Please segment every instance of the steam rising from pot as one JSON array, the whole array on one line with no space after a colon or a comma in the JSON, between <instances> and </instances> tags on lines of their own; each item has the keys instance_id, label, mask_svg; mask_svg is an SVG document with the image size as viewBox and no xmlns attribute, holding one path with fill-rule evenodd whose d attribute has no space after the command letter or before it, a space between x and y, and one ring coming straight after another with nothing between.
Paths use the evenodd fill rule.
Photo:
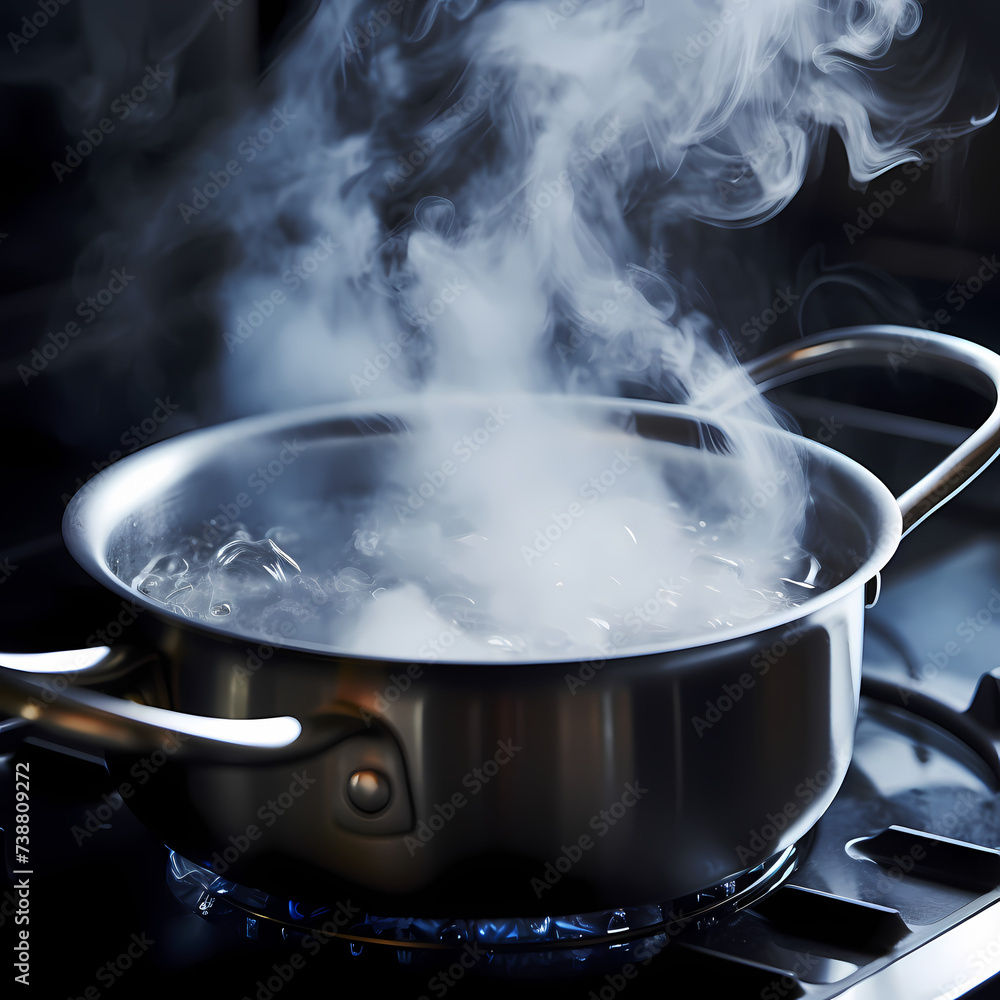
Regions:
<instances>
[{"instance_id":1,"label":"steam rising from pot","mask_svg":"<svg viewBox=\"0 0 1000 1000\"><path fill-rule=\"evenodd\" d=\"M862 184L894 165L919 158L913 148L934 132L955 90L959 65L920 36L921 8L915 1L655 0L407 4L397 0L377 10L328 3L265 84L270 106L266 118L244 122L194 166L178 211L186 227L226 217L246 252L224 287L226 363L221 391L242 411L353 397L363 410L400 393L482 395L484 405L462 425L427 407L423 429L344 541L339 568L360 571L378 597L351 608L356 629L337 643L398 656L420 655L428 637L485 612L498 654L541 654L544 629L556 629L563 650L606 650L609 627L652 598L663 606L647 629L705 631L788 606L815 585L817 569L798 546L809 486L794 452L771 433L781 420L753 390L712 318L691 304L692 276L670 250L676 234L694 221L732 227L762 222L789 203L832 129L845 144L854 183ZM603 450L543 399L549 393L618 394L625 390L698 409L727 411L726 431L748 495L768 493L752 518L709 524L695 502L617 446ZM243 545L264 545L262 524L235 539ZM468 627L454 655L474 655ZM377 565L391 568L389 587L376 585Z\"/></svg>"}]
</instances>

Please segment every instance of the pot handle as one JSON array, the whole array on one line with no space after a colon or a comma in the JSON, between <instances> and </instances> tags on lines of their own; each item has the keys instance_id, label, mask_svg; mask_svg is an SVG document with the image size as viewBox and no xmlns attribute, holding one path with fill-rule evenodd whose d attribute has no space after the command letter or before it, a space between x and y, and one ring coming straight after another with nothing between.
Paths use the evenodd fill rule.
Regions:
<instances>
[{"instance_id":1,"label":"pot handle","mask_svg":"<svg viewBox=\"0 0 1000 1000\"><path fill-rule=\"evenodd\" d=\"M272 763L284 759L309 756L364 731L372 731L362 716L344 712L325 712L303 721L287 716L253 719L229 719L198 716L150 706L79 686L112 680L156 661L155 654L125 648L101 646L69 651L28 654L0 653L0 710L78 742L130 753L166 749L177 758L235 763Z\"/></svg>"},{"instance_id":2,"label":"pot handle","mask_svg":"<svg viewBox=\"0 0 1000 1000\"><path fill-rule=\"evenodd\" d=\"M747 362L744 367L761 392L816 373L852 366L883 366L888 362L896 371L905 366L959 382L996 399L994 408L984 423L936 467L896 499L901 510L904 536L974 479L1000 452L1000 357L985 348L957 337L889 324L840 328L801 340Z\"/></svg>"}]
</instances>

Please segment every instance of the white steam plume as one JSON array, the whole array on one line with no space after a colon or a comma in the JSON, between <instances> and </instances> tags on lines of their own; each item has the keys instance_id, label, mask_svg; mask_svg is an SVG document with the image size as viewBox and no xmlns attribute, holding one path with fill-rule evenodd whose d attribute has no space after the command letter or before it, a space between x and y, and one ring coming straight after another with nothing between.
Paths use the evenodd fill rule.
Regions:
<instances>
[{"instance_id":1,"label":"white steam plume","mask_svg":"<svg viewBox=\"0 0 1000 1000\"><path fill-rule=\"evenodd\" d=\"M745 461L747 486L781 471L784 487L752 526L721 541L710 572L697 569L707 549L691 550L687 531L699 532L699 510L676 511L678 500L648 468L633 469L555 549L526 558L525 543L578 496L602 463L545 404L518 397L520 410L489 442L490 458L452 480L435 500L400 519L397 494L375 503L367 530L378 534L377 555L396 566L398 586L371 607L372 621L352 641L370 651L416 656L423 639L458 619L430 609L436 593L414 594L435 559L497 618L532 636L545 624L563 629L562 651L601 648L590 624L622 614L653 592L666 607L677 602L663 575L683 577L693 592L719 594L718 559L740 561L748 581L707 602L682 594L683 615L658 621L664 631L743 621L746 587L781 592L782 558L795 550L808 487L790 452L773 445L776 419L747 383L720 330L688 303L667 248L644 246L642 235L699 220L725 226L760 223L789 203L832 129L846 146L854 183L862 184L898 163L920 158L913 148L937 128L955 90L959 64L918 39L922 8L913 0L729 0L713 4L688 0L562 0L561 4L508 0L491 5L397 2L378 14L329 2L268 81L269 112L243 123L192 170L181 211L185 225L226 217L246 252L226 286L224 394L233 408L249 411L333 399L371 400L419 388L428 395L562 390L613 393L632 383L659 399L696 406L741 396L732 444ZM400 484L413 484L450 454L463 429L435 421L429 406L425 448L397 471ZM440 519L456 510L468 520L464 542L448 537ZM476 655L465 633L456 655ZM397 639L384 638L387 621L397 622ZM399 630L402 617L423 624Z\"/></svg>"}]
</instances>

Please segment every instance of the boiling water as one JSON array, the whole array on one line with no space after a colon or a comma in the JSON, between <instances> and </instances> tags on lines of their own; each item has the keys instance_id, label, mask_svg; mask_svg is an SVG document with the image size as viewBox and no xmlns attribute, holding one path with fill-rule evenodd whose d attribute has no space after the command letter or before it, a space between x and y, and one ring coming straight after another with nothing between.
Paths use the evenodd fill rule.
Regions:
<instances>
[{"instance_id":1,"label":"boiling water","mask_svg":"<svg viewBox=\"0 0 1000 1000\"><path fill-rule=\"evenodd\" d=\"M391 492L376 499L347 498L325 503L302 502L290 509L284 523L266 528L235 523L214 544L189 535L164 548L131 582L136 590L184 617L223 625L241 635L273 643L320 645L334 651L424 660L556 659L605 655L687 639L695 641L785 612L833 582L815 556L792 544L760 563L759 546L736 536L729 525L686 520L676 503L664 508L633 499L605 502L552 541L557 531L525 533L522 585L544 588L545 621L533 621L521 611L513 618L509 602L483 579L498 543L461 518L402 524L373 512L391 510ZM581 603L573 588L586 569L588 601ZM635 574L636 547L649 553L643 572ZM418 576L411 571L414 561L429 568ZM632 574L615 573L620 565Z\"/></svg>"}]
</instances>

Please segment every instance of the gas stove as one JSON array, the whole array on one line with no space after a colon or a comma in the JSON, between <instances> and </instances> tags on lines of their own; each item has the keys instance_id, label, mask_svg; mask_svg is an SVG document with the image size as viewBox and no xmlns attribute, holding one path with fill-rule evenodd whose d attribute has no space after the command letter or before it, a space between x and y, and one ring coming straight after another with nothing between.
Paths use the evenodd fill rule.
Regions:
<instances>
[{"instance_id":1,"label":"gas stove","mask_svg":"<svg viewBox=\"0 0 1000 1000\"><path fill-rule=\"evenodd\" d=\"M906 540L885 573L878 604L867 613L862 696L851 767L836 799L807 839L736 880L667 905L519 920L421 919L420 913L385 918L343 901L279 896L225 879L166 847L133 817L98 754L62 745L17 719L0 723L5 883L0 910L5 954L17 956L18 914L30 917L30 985L45 997L166 996L223 982L226 997L313 996L333 982L339 991L383 987L402 997L509 995L510 990L584 997L696 995L708 981L732 998L993 996L1000 970L1000 537L993 510L998 476L994 469ZM115 619L116 603L77 568L52 534L7 550L2 627L12 647L80 646L95 622ZM814 394L808 404L786 396L807 434L837 426L844 449L883 455L871 426L879 417L850 404L816 405ZM15 788L30 790L30 855L18 854ZM946 447L961 430L924 421L905 430Z\"/></svg>"}]
</instances>

